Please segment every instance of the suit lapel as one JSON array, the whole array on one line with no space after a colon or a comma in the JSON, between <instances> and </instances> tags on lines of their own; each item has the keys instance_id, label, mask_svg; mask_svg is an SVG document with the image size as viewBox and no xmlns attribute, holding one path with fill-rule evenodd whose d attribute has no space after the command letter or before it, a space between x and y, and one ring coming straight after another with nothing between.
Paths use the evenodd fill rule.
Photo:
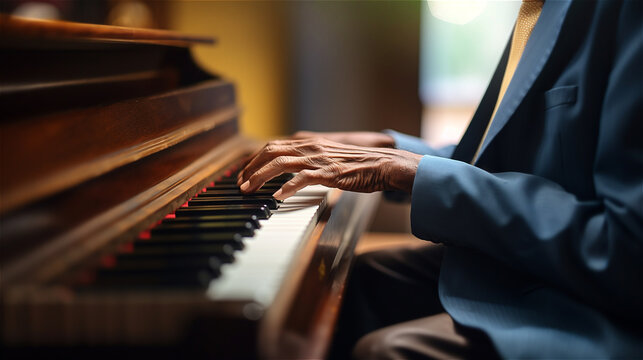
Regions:
<instances>
[{"instance_id":1,"label":"suit lapel","mask_svg":"<svg viewBox=\"0 0 643 360\"><path fill-rule=\"evenodd\" d=\"M572 0L547 0L544 5L537 23L533 30L513 77L501 102L482 146L478 159L480 159L489 145L507 123L527 94L542 71L544 66L550 58L553 49L559 38L561 28Z\"/></svg>"}]
</instances>

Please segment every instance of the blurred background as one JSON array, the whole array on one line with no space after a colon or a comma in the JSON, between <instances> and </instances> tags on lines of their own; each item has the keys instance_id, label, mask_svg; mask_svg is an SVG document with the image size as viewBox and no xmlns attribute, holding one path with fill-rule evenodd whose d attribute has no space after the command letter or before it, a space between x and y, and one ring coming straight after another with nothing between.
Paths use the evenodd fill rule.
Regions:
<instances>
[{"instance_id":1,"label":"blurred background","mask_svg":"<svg viewBox=\"0 0 643 360\"><path fill-rule=\"evenodd\" d=\"M215 37L219 41L213 46L197 46L193 55L204 68L232 80L236 85L243 112L241 120L242 131L247 135L263 139L285 135L300 129L321 131L368 130L377 131L388 128L423 137L429 143L438 146L459 141L483 93L508 39L521 1L478 1L479 15L465 24L432 15L426 1L276 1L154 0L1 0L0 11L28 17L136 27L167 29ZM371 231L406 232L410 229L408 205L385 203L377 216Z\"/></svg>"}]
</instances>

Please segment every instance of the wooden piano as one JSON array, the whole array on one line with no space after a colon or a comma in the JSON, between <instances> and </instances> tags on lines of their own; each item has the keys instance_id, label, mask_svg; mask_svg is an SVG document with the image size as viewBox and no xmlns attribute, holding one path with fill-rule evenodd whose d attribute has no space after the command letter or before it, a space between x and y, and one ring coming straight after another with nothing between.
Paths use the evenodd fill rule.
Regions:
<instances>
[{"instance_id":1,"label":"wooden piano","mask_svg":"<svg viewBox=\"0 0 643 360\"><path fill-rule=\"evenodd\" d=\"M214 43L212 39L163 31L21 19L0 14L0 241L1 339L3 356L62 355L69 357L144 354L163 358L189 354L226 358L324 358L330 340L355 242L366 226L379 198L376 194L357 194L313 186L279 204L270 195L288 175L271 180L257 195L241 196L234 182L234 173L244 157L261 145L244 138L238 131L239 108L233 83L203 70L192 60L189 46Z\"/></svg>"}]
</instances>

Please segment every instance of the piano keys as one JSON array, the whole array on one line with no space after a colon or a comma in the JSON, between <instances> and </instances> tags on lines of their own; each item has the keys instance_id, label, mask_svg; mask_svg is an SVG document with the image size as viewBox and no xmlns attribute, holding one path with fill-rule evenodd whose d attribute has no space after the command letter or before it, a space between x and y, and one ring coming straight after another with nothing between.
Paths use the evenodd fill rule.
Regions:
<instances>
[{"instance_id":1,"label":"piano keys","mask_svg":"<svg viewBox=\"0 0 643 360\"><path fill-rule=\"evenodd\" d=\"M87 269L83 269L83 275L77 288L83 291L117 290L135 287L154 288L191 287L209 289L211 282L215 288L231 280L215 281L222 273L222 265L226 263L236 263L232 270L223 269L227 279L241 266L236 257L247 258L248 254L257 252L245 249L247 244L256 248L256 242L265 243L273 249L262 253L276 259L289 257L275 256L287 248L286 239L297 242L303 237L301 231L311 223L312 214L318 209L328 190L323 187L314 193L308 189L287 200L280 212L277 206L269 208L266 204L251 202L256 199L250 196L246 203L234 204L247 207L247 211L241 215L228 214L205 217L182 216L177 219L175 214L169 214L160 222L130 242L122 244L115 253L104 255L87 282ZM280 218L284 212L291 226L280 226L273 219L267 227L277 229L272 231L273 239L264 235L255 238L255 232L274 214ZM288 175L273 179L270 183L281 185L293 176ZM246 287L253 291L257 288L244 280L237 283L237 288ZM203 208L191 200L181 210ZM261 263L262 272L275 272L278 268ZM208 290L215 298L224 296L226 292L221 290ZM260 220L253 212L257 209L265 210L267 215ZM217 190L217 185L213 184L196 195ZM264 282L267 277L265 273L254 276ZM222 179L218 183L229 184L230 176ZM271 203L277 204L276 200L270 196ZM249 267L258 264L251 261ZM254 298L250 295L244 298Z\"/></svg>"},{"instance_id":2,"label":"piano keys","mask_svg":"<svg viewBox=\"0 0 643 360\"><path fill-rule=\"evenodd\" d=\"M241 194L234 176L244 158L262 145L238 134L239 107L232 82L199 68L190 55L191 46L213 44L213 39L162 31L19 19L0 14L0 103L4 112L0 127L0 181L1 315L3 356L57 355L68 358L93 356L98 352L174 358L185 353L221 358L322 358L327 350L356 241L367 225L378 200L378 194L357 194L316 186L306 188L281 203L271 196L290 175L274 178L255 194Z\"/></svg>"}]
</instances>

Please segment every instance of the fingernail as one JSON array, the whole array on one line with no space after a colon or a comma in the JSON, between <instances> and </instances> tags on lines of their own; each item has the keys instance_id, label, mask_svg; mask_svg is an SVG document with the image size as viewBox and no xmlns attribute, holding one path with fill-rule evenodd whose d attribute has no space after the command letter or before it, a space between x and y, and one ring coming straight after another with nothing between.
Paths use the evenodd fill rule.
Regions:
<instances>
[{"instance_id":1,"label":"fingernail","mask_svg":"<svg viewBox=\"0 0 643 360\"><path fill-rule=\"evenodd\" d=\"M250 186L249 181L249 180L245 181L240 187L241 190L243 191L247 191Z\"/></svg>"},{"instance_id":2,"label":"fingernail","mask_svg":"<svg viewBox=\"0 0 643 360\"><path fill-rule=\"evenodd\" d=\"M278 200L284 200L280 198L282 194L282 189L280 189L276 191L273 195L274 198Z\"/></svg>"}]
</instances>

